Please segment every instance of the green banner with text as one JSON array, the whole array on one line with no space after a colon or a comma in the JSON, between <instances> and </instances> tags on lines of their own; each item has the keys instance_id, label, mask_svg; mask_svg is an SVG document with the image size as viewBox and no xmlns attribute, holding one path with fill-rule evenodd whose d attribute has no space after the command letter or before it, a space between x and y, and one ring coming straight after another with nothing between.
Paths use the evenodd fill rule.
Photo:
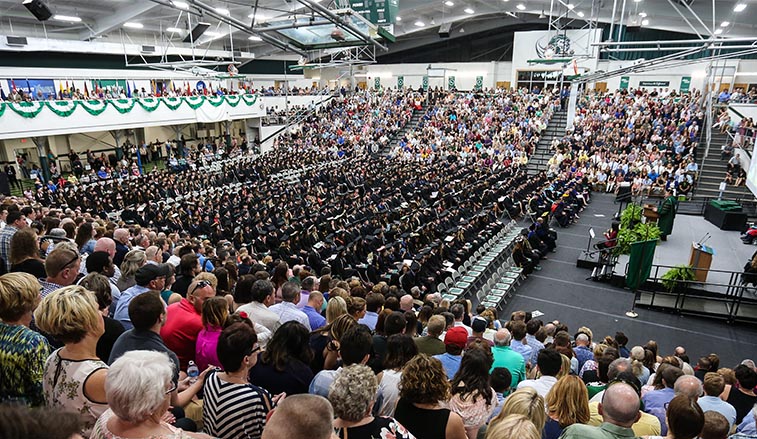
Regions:
<instances>
[{"instance_id":1,"label":"green banner with text","mask_svg":"<svg viewBox=\"0 0 757 439\"><path fill-rule=\"evenodd\" d=\"M620 87L619 87L621 90L626 89L628 89L630 80L630 77L626 76L622 76L620 79Z\"/></svg>"},{"instance_id":2,"label":"green banner with text","mask_svg":"<svg viewBox=\"0 0 757 439\"><path fill-rule=\"evenodd\" d=\"M681 80L680 87L680 92L683 93L688 93L690 89L691 81L691 77L689 76L683 76Z\"/></svg>"}]
</instances>

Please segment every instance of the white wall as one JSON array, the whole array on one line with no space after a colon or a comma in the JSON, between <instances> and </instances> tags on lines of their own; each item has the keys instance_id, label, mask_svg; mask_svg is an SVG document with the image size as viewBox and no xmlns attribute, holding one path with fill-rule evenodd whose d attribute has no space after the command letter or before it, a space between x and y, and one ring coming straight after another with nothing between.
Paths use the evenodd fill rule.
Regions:
<instances>
[{"instance_id":1,"label":"white wall","mask_svg":"<svg viewBox=\"0 0 757 439\"><path fill-rule=\"evenodd\" d=\"M435 70L446 69L444 78L429 78L429 86L434 87L438 85L447 88L448 78L454 75L456 88L460 90L471 90L475 87L476 77L483 76L483 88L494 88L497 81L511 81L512 71L512 62L483 62L481 63L462 63L430 64L426 63L406 64L393 64L371 65L367 67L366 77L360 77L357 81L366 81L368 87L372 88L375 83L375 78L380 78L381 85L385 88L397 88L397 81L399 76L404 76L404 87L418 88L422 86L423 76L427 75L429 66Z\"/></svg>"}]
</instances>

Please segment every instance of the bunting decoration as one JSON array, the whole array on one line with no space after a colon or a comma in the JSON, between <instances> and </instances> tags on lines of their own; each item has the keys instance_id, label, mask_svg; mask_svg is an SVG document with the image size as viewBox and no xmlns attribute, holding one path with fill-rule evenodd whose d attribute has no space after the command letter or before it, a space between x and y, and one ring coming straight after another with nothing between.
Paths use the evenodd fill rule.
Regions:
<instances>
[{"instance_id":1,"label":"bunting decoration","mask_svg":"<svg viewBox=\"0 0 757 439\"><path fill-rule=\"evenodd\" d=\"M19 102L0 102L0 118L4 114L6 109L10 109L14 113L25 118L34 118L46 109L60 117L70 117L80 109L93 116L97 116L106 111L109 106L122 114L129 114L136 105L148 112L155 112L162 105L172 111L176 111L184 104L195 110L207 104L216 107L225 103L231 107L235 107L242 103L246 106L251 107L255 105L258 99L258 95L246 94L244 95L228 95L172 97L150 98L114 99L100 100L96 99L45 101ZM4 97L5 93L0 86L0 97ZM61 95L63 93L63 85L60 84Z\"/></svg>"}]
</instances>

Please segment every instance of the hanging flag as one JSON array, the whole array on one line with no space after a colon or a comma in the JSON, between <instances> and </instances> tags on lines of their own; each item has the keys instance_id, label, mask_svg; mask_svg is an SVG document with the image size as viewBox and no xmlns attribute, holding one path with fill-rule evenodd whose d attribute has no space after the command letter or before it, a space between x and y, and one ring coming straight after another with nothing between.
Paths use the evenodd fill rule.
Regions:
<instances>
[{"instance_id":1,"label":"hanging flag","mask_svg":"<svg viewBox=\"0 0 757 439\"><path fill-rule=\"evenodd\" d=\"M16 87L15 82L12 78L11 80L12 90L15 91L16 91Z\"/></svg>"},{"instance_id":2,"label":"hanging flag","mask_svg":"<svg viewBox=\"0 0 757 439\"><path fill-rule=\"evenodd\" d=\"M169 80L170 88L171 92L174 93L175 93L175 90L173 80Z\"/></svg>"},{"instance_id":3,"label":"hanging flag","mask_svg":"<svg viewBox=\"0 0 757 439\"><path fill-rule=\"evenodd\" d=\"M127 80L126 87L127 85L126 94L127 98L131 98L132 97L132 93L131 88Z\"/></svg>"},{"instance_id":4,"label":"hanging flag","mask_svg":"<svg viewBox=\"0 0 757 439\"><path fill-rule=\"evenodd\" d=\"M70 93L69 84L67 80L66 79L65 92L68 96Z\"/></svg>"},{"instance_id":5,"label":"hanging flag","mask_svg":"<svg viewBox=\"0 0 757 439\"><path fill-rule=\"evenodd\" d=\"M132 81L132 96L136 94L137 96L138 94L138 89L135 82L136 81Z\"/></svg>"},{"instance_id":6,"label":"hanging flag","mask_svg":"<svg viewBox=\"0 0 757 439\"><path fill-rule=\"evenodd\" d=\"M89 93L87 83L87 81L85 81L84 86L84 95L86 99L89 99Z\"/></svg>"},{"instance_id":7,"label":"hanging flag","mask_svg":"<svg viewBox=\"0 0 757 439\"><path fill-rule=\"evenodd\" d=\"M209 93L211 96L214 92L213 91L212 85L212 82L209 82Z\"/></svg>"},{"instance_id":8,"label":"hanging flag","mask_svg":"<svg viewBox=\"0 0 757 439\"><path fill-rule=\"evenodd\" d=\"M4 101L7 100L7 97L1 85L0 87L0 100Z\"/></svg>"},{"instance_id":9,"label":"hanging flag","mask_svg":"<svg viewBox=\"0 0 757 439\"><path fill-rule=\"evenodd\" d=\"M30 80L26 79L27 90L30 95L32 94L32 92L29 81Z\"/></svg>"},{"instance_id":10,"label":"hanging flag","mask_svg":"<svg viewBox=\"0 0 757 439\"><path fill-rule=\"evenodd\" d=\"M61 82L59 82L59 99L62 100L64 99L63 83Z\"/></svg>"},{"instance_id":11,"label":"hanging flag","mask_svg":"<svg viewBox=\"0 0 757 439\"><path fill-rule=\"evenodd\" d=\"M155 84L154 80L150 80L150 81L151 92L154 96L156 92L155 85Z\"/></svg>"},{"instance_id":12,"label":"hanging flag","mask_svg":"<svg viewBox=\"0 0 757 439\"><path fill-rule=\"evenodd\" d=\"M189 82L187 80L186 85L186 91L187 95L191 95L192 94Z\"/></svg>"}]
</instances>

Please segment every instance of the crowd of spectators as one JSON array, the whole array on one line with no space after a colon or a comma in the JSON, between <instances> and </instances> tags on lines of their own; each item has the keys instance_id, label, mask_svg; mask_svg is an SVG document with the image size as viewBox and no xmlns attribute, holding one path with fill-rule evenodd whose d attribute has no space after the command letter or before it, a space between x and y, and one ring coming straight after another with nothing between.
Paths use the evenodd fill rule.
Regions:
<instances>
[{"instance_id":1,"label":"crowd of spectators","mask_svg":"<svg viewBox=\"0 0 757 439\"><path fill-rule=\"evenodd\" d=\"M407 145L390 158L370 154L372 144L392 139L419 108L415 92L386 91L336 99L280 138L273 151L262 156L242 154L180 172L160 171L115 182L69 183L40 200L7 198L0 212L0 306L0 401L45 409L45 417L60 418L60 430L90 438L182 437L255 438L309 437L318 438L555 438L618 437L725 438L732 429L754 438L756 370L749 360L731 369L721 368L715 353L692 362L680 346L667 357L653 341L631 347L624 333L597 338L587 326L572 330L559 321L544 323L519 310L504 324L495 311L463 300L447 301L435 290L448 265L457 266L503 226L505 218L531 215L536 221L516 242L513 257L527 275L556 246L548 218L568 226L589 201L590 179L570 171L528 176L520 159L531 152L549 112L559 101L523 93L493 95L442 94L407 138L439 143L430 149ZM40 430L34 411L1 408L0 431L20 423L29 433Z\"/></svg>"},{"instance_id":2,"label":"crowd of spectators","mask_svg":"<svg viewBox=\"0 0 757 439\"><path fill-rule=\"evenodd\" d=\"M662 94L656 91L639 89L630 91L623 90L613 93L592 92L582 96L577 107L573 128L561 138L555 139L552 146L555 152L548 165L550 175L566 175L582 177L587 180L594 190L616 192L620 186L630 186L633 196L663 196L666 190L670 190L676 195L688 195L692 190L698 174L697 153L704 117L704 112L698 92L679 96Z\"/></svg>"}]
</instances>

